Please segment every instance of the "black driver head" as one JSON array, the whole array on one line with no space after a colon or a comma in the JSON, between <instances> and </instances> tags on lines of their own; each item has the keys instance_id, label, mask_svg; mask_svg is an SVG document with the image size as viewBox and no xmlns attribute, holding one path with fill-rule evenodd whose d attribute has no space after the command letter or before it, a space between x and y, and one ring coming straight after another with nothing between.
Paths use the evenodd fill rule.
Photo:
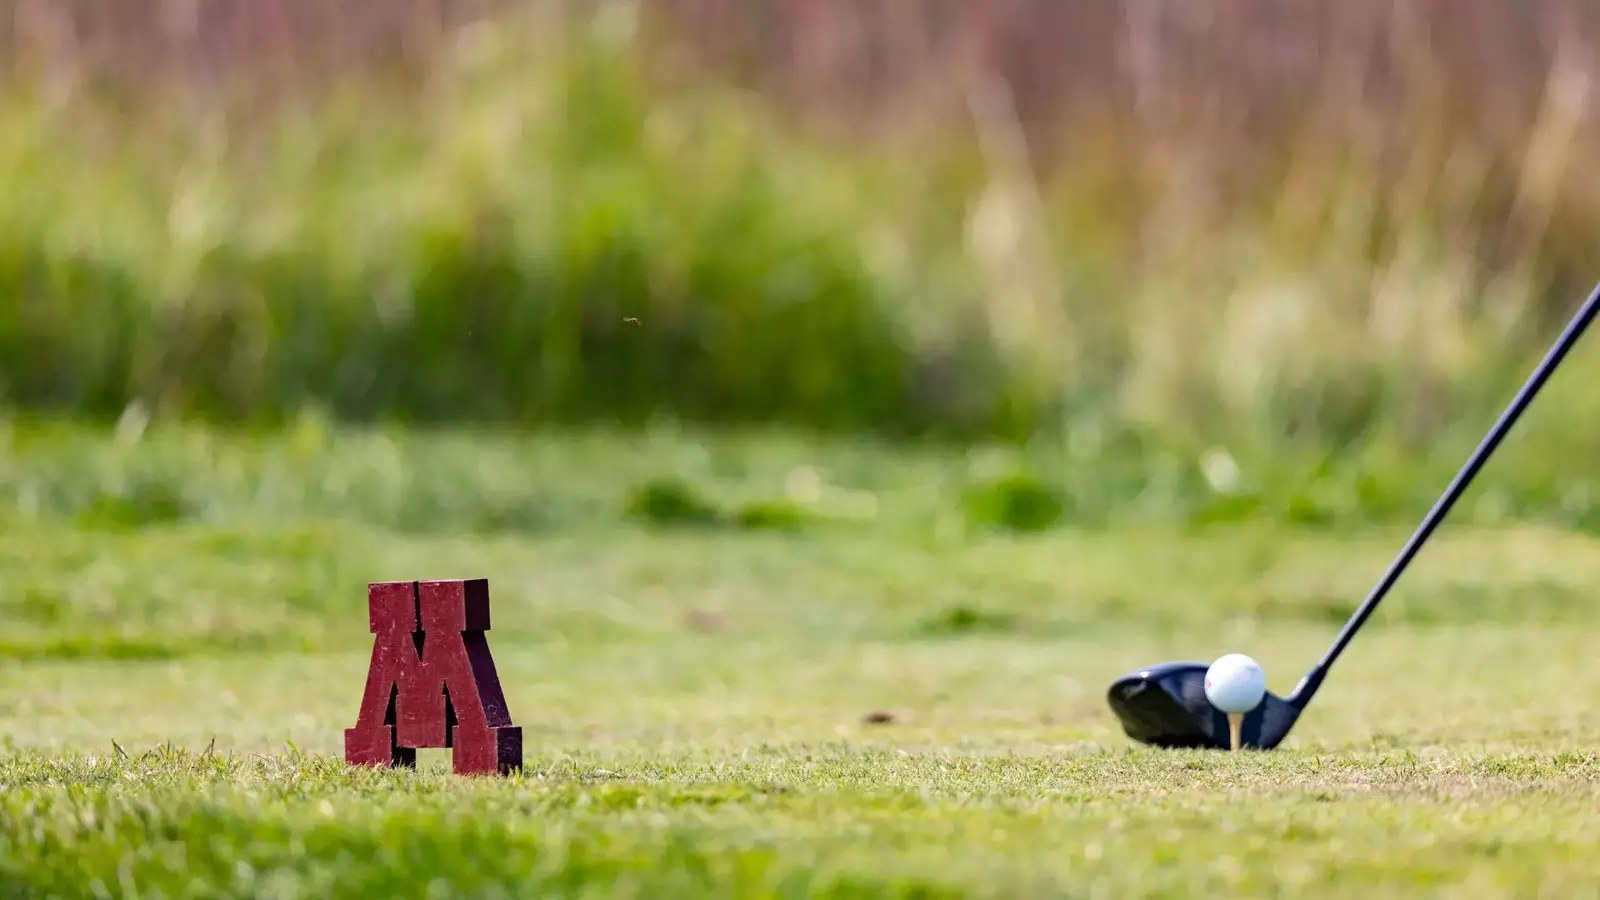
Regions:
<instances>
[{"instance_id":1,"label":"black driver head","mask_svg":"<svg viewBox=\"0 0 1600 900\"><path fill-rule=\"evenodd\" d=\"M1207 663L1175 662L1148 667L1119 679L1109 689L1108 700L1129 738L1155 747L1230 749L1230 729L1226 715L1214 707L1206 697L1204 685ZM1269 692L1259 706L1244 715L1241 725L1241 748L1273 749L1286 737L1301 712L1299 707Z\"/></svg>"}]
</instances>

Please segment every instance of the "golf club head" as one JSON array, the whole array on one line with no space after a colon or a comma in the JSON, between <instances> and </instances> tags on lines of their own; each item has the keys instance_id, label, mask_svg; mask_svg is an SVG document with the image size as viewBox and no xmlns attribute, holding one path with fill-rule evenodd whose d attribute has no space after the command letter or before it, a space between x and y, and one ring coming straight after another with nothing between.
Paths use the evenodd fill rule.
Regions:
<instances>
[{"instance_id":1,"label":"golf club head","mask_svg":"<svg viewBox=\"0 0 1600 900\"><path fill-rule=\"evenodd\" d=\"M1198 748L1231 749L1228 717L1208 701L1204 686L1208 664L1188 662L1171 662L1148 667L1116 680L1108 692L1108 702L1129 737L1144 744L1165 748ZM1300 714L1300 708L1268 691L1262 703L1245 715L1241 724L1241 748L1273 749L1286 737Z\"/></svg>"}]
</instances>

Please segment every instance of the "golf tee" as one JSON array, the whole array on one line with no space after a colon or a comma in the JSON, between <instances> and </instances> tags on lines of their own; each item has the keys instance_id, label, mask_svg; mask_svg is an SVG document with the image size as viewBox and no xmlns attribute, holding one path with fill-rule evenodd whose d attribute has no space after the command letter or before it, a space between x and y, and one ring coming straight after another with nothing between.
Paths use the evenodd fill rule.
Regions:
<instances>
[{"instance_id":1,"label":"golf tee","mask_svg":"<svg viewBox=\"0 0 1600 900\"><path fill-rule=\"evenodd\" d=\"M1229 713L1228 717L1230 732L1230 745L1232 751L1239 751L1241 744L1241 731L1243 715L1238 713Z\"/></svg>"}]
</instances>

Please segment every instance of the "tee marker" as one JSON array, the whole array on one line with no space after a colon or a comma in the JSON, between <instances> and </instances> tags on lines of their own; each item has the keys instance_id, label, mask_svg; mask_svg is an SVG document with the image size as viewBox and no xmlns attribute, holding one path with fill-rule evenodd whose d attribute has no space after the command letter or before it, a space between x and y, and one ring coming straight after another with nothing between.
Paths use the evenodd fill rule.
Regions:
<instances>
[{"instance_id":1,"label":"tee marker","mask_svg":"<svg viewBox=\"0 0 1600 900\"><path fill-rule=\"evenodd\" d=\"M488 580L462 580L379 582L368 584L369 626L375 637L364 693L355 727L345 730L345 756L350 765L385 767L415 767L418 748L450 748L454 771L458 775L505 775L522 768L522 728L513 725L484 632L490 629Z\"/></svg>"}]
</instances>

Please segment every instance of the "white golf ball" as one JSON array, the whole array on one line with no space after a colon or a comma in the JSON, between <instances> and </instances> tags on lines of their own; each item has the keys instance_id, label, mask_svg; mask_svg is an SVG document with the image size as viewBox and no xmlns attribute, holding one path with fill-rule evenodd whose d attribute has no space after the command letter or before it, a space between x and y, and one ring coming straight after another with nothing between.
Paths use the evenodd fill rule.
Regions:
<instances>
[{"instance_id":1,"label":"white golf ball","mask_svg":"<svg viewBox=\"0 0 1600 900\"><path fill-rule=\"evenodd\" d=\"M1255 708L1265 696L1266 688L1264 673L1259 664L1248 656L1235 653L1220 657L1208 669L1204 682L1206 697L1218 709L1225 713L1245 713Z\"/></svg>"}]
</instances>

